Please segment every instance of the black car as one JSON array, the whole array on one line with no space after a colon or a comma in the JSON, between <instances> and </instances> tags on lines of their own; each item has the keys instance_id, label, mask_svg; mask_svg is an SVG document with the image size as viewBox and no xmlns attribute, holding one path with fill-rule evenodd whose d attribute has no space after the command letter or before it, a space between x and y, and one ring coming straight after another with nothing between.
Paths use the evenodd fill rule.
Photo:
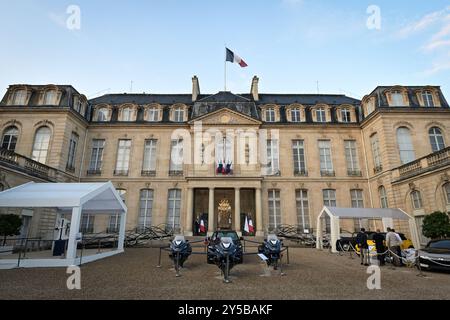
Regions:
<instances>
[{"instance_id":1,"label":"black car","mask_svg":"<svg viewBox=\"0 0 450 320\"><path fill-rule=\"evenodd\" d=\"M433 270L450 271L450 239L441 239L439 240L434 240L429 242L425 249L420 250L419 257L420 265L422 269Z\"/></svg>"},{"instance_id":2,"label":"black car","mask_svg":"<svg viewBox=\"0 0 450 320\"><path fill-rule=\"evenodd\" d=\"M224 238L231 238L231 239L237 250L236 259L236 264L243 264L243 253L241 239L238 235L236 231L222 230L224 231L218 231L214 232L212 236L208 238L208 243L207 264L217 264L216 258L217 260L216 252L217 252L216 248L221 244L221 239Z\"/></svg>"}]
</instances>

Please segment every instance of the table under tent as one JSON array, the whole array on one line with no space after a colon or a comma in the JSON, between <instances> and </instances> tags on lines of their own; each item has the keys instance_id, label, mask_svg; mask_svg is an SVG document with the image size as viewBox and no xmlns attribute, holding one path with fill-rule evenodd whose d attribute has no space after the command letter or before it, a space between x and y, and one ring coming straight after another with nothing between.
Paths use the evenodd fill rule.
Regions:
<instances>
[{"instance_id":1,"label":"table under tent","mask_svg":"<svg viewBox=\"0 0 450 320\"><path fill-rule=\"evenodd\" d=\"M316 230L317 234L316 249L323 249L323 218L326 214L330 220L330 233L331 249L333 253L338 252L337 247L337 241L340 237L340 219L381 219L383 224L383 231L386 231L387 227L393 227L393 220L401 220L408 221L408 224L412 242L413 242L415 248L420 248L420 244L417 227L414 218L402 210L400 209L379 209L357 208L346 208L324 207L317 218L317 228Z\"/></svg>"},{"instance_id":2,"label":"table under tent","mask_svg":"<svg viewBox=\"0 0 450 320\"><path fill-rule=\"evenodd\" d=\"M56 212L56 220L61 217L67 219L66 241L63 255L57 258L50 255L28 255L27 259L21 260L18 266L17 259L11 259L7 256L0 259L0 267L4 268L23 267L27 268L38 267L62 267L91 262L124 252L124 248L127 208L111 182L103 183L35 183L31 182L5 191L0 193L0 209L6 210L23 208L30 209L50 208ZM81 252L82 260L77 249L78 244L81 240L80 226L83 215L111 217L113 215L117 217L118 227L117 246L106 252L91 251ZM53 224L57 230L57 221Z\"/></svg>"}]
</instances>

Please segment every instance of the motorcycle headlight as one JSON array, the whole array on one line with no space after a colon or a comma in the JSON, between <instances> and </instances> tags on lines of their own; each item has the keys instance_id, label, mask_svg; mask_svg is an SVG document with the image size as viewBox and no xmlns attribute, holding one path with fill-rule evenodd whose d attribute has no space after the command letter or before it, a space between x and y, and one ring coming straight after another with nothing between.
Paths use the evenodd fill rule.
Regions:
<instances>
[{"instance_id":1,"label":"motorcycle headlight","mask_svg":"<svg viewBox=\"0 0 450 320\"><path fill-rule=\"evenodd\" d=\"M183 242L178 240L174 242L176 243L175 244L178 246Z\"/></svg>"},{"instance_id":2,"label":"motorcycle headlight","mask_svg":"<svg viewBox=\"0 0 450 320\"><path fill-rule=\"evenodd\" d=\"M231 244L232 243L223 243L224 248L226 249L230 248Z\"/></svg>"},{"instance_id":3,"label":"motorcycle headlight","mask_svg":"<svg viewBox=\"0 0 450 320\"><path fill-rule=\"evenodd\" d=\"M277 244L277 240L270 240L270 241L272 245L276 245Z\"/></svg>"}]
</instances>

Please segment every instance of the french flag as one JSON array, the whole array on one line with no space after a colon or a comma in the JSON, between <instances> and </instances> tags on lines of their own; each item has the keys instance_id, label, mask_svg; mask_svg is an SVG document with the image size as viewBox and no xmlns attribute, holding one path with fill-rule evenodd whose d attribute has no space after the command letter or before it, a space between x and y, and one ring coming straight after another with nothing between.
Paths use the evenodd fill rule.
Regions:
<instances>
[{"instance_id":1,"label":"french flag","mask_svg":"<svg viewBox=\"0 0 450 320\"><path fill-rule=\"evenodd\" d=\"M200 225L200 233L204 233L206 232L206 228L204 220L202 218Z\"/></svg>"},{"instance_id":2,"label":"french flag","mask_svg":"<svg viewBox=\"0 0 450 320\"><path fill-rule=\"evenodd\" d=\"M239 56L232 51L230 49L226 48L226 61L228 62L235 63L239 64L242 68L244 68L248 66L246 62Z\"/></svg>"}]
</instances>

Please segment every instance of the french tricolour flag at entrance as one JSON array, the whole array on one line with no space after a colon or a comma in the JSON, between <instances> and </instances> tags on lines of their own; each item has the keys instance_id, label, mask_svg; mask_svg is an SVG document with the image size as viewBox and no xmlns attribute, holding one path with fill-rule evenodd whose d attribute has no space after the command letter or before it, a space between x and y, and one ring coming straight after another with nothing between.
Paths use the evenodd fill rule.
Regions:
<instances>
[{"instance_id":1,"label":"french tricolour flag at entrance","mask_svg":"<svg viewBox=\"0 0 450 320\"><path fill-rule=\"evenodd\" d=\"M205 233L206 231L205 223L203 219L202 219L200 223L200 233Z\"/></svg>"},{"instance_id":2,"label":"french tricolour flag at entrance","mask_svg":"<svg viewBox=\"0 0 450 320\"><path fill-rule=\"evenodd\" d=\"M226 61L239 64L242 68L244 68L248 66L246 62L239 56L232 51L230 49L226 48Z\"/></svg>"}]
</instances>

